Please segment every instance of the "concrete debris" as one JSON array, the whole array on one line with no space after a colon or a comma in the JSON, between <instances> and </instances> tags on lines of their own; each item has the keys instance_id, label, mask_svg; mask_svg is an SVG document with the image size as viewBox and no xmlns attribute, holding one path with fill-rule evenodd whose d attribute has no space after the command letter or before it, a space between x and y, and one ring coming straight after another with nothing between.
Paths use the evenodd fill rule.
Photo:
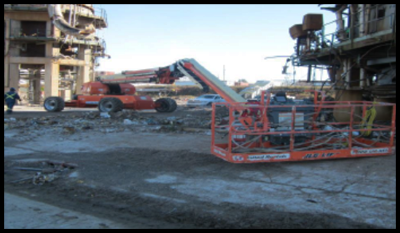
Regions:
<instances>
[{"instance_id":1,"label":"concrete debris","mask_svg":"<svg viewBox=\"0 0 400 233\"><path fill-rule=\"evenodd\" d=\"M120 111L115 113L111 112L109 114L113 119L120 118L124 117L126 114L122 111Z\"/></svg>"},{"instance_id":2,"label":"concrete debris","mask_svg":"<svg viewBox=\"0 0 400 233\"><path fill-rule=\"evenodd\" d=\"M126 125L130 125L134 123L132 121L128 119L124 119L123 123Z\"/></svg>"},{"instance_id":3,"label":"concrete debris","mask_svg":"<svg viewBox=\"0 0 400 233\"><path fill-rule=\"evenodd\" d=\"M53 160L42 160L34 162L31 161L26 163L34 167L12 167L11 170L16 171L20 171L27 174L33 174L29 177L15 180L10 183L17 183L27 181L31 181L35 185L42 185L53 181L57 178L61 177L64 173L72 170L78 168L78 164L61 161ZM36 173L30 173L34 171ZM25 174L22 175L25 176Z\"/></svg>"},{"instance_id":4,"label":"concrete debris","mask_svg":"<svg viewBox=\"0 0 400 233\"><path fill-rule=\"evenodd\" d=\"M161 124L159 122L151 118L147 119L145 121L147 125L156 125Z\"/></svg>"},{"instance_id":5,"label":"concrete debris","mask_svg":"<svg viewBox=\"0 0 400 233\"><path fill-rule=\"evenodd\" d=\"M105 112L101 112L100 115L101 118L109 118L112 117L108 114L110 113Z\"/></svg>"},{"instance_id":6,"label":"concrete debris","mask_svg":"<svg viewBox=\"0 0 400 233\"><path fill-rule=\"evenodd\" d=\"M42 185L47 182L47 183L51 182L56 178L55 174L43 174L40 172L38 172L33 178L32 183L35 185Z\"/></svg>"},{"instance_id":7,"label":"concrete debris","mask_svg":"<svg viewBox=\"0 0 400 233\"><path fill-rule=\"evenodd\" d=\"M144 122L134 121L128 119L124 119L123 124L126 125L145 125L148 123Z\"/></svg>"},{"instance_id":8,"label":"concrete debris","mask_svg":"<svg viewBox=\"0 0 400 233\"><path fill-rule=\"evenodd\" d=\"M93 119L101 117L100 116L100 112L96 111L94 112L92 112L86 113L85 118L89 119Z\"/></svg>"},{"instance_id":9,"label":"concrete debris","mask_svg":"<svg viewBox=\"0 0 400 233\"><path fill-rule=\"evenodd\" d=\"M166 120L171 121L175 121L176 119L176 117L172 116L174 117L167 117Z\"/></svg>"},{"instance_id":10,"label":"concrete debris","mask_svg":"<svg viewBox=\"0 0 400 233\"><path fill-rule=\"evenodd\" d=\"M83 130L87 130L92 129L92 127L88 125L84 125L86 126L82 126L81 129Z\"/></svg>"},{"instance_id":11,"label":"concrete debris","mask_svg":"<svg viewBox=\"0 0 400 233\"><path fill-rule=\"evenodd\" d=\"M26 117L22 118L4 118L4 130L20 130L12 134L8 134L7 138L11 138L16 141L29 141L48 133L57 133L61 136L59 140L66 140L70 137L79 137L80 133L90 130L94 132L109 133L113 133L122 132L126 130L134 132L163 132L204 134L204 130L209 130L211 125L211 111L202 109L191 109L187 110L180 108L172 114L167 114L140 112L129 110L125 110L114 113L91 111L53 116L36 117L30 118ZM189 130L192 128L197 130Z\"/></svg>"},{"instance_id":12,"label":"concrete debris","mask_svg":"<svg viewBox=\"0 0 400 233\"><path fill-rule=\"evenodd\" d=\"M73 127L65 127L63 128L65 133L67 133L71 134L75 133L75 128Z\"/></svg>"},{"instance_id":13,"label":"concrete debris","mask_svg":"<svg viewBox=\"0 0 400 233\"><path fill-rule=\"evenodd\" d=\"M154 131L158 131L163 127L161 126L154 126L156 127L152 127L151 130Z\"/></svg>"},{"instance_id":14,"label":"concrete debris","mask_svg":"<svg viewBox=\"0 0 400 233\"><path fill-rule=\"evenodd\" d=\"M14 122L17 120L14 118L7 118L9 119L4 119L4 122Z\"/></svg>"},{"instance_id":15,"label":"concrete debris","mask_svg":"<svg viewBox=\"0 0 400 233\"><path fill-rule=\"evenodd\" d=\"M122 128L104 128L100 129L100 132L105 133L113 133L122 132L126 129Z\"/></svg>"}]
</instances>

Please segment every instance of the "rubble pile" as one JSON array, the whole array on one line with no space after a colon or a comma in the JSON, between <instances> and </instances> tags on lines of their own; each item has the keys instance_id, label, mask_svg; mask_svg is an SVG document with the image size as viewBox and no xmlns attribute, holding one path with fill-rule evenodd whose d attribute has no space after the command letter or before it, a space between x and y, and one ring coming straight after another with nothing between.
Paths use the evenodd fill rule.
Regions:
<instances>
[{"instance_id":1,"label":"rubble pile","mask_svg":"<svg viewBox=\"0 0 400 233\"><path fill-rule=\"evenodd\" d=\"M104 133L114 133L126 131L139 132L153 132L176 133L193 133L210 135L211 121L211 109L192 109L183 108L171 114L143 113L129 110L125 110L115 113L102 113L95 111L82 112L75 115L44 116L42 117L18 119L14 118L4 118L4 130L18 130L18 136L14 136L16 141L28 141L45 134L52 133L60 135L60 140L68 136L90 131Z\"/></svg>"}]
</instances>

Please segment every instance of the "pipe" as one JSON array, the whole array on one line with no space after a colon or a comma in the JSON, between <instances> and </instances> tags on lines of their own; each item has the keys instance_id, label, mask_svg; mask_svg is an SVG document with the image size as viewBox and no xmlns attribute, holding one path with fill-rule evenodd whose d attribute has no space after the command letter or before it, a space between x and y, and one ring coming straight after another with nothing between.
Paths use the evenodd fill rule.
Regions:
<instances>
[{"instance_id":1,"label":"pipe","mask_svg":"<svg viewBox=\"0 0 400 233\"><path fill-rule=\"evenodd\" d=\"M396 7L394 13L393 26L392 30L394 43L396 46Z\"/></svg>"},{"instance_id":2,"label":"pipe","mask_svg":"<svg viewBox=\"0 0 400 233\"><path fill-rule=\"evenodd\" d=\"M359 19L360 23L359 27L360 37L364 36L366 34L365 29L365 25L366 23L365 18L366 6L365 4L361 4L361 12L359 14Z\"/></svg>"},{"instance_id":3,"label":"pipe","mask_svg":"<svg viewBox=\"0 0 400 233\"><path fill-rule=\"evenodd\" d=\"M357 13L358 13L358 4L350 4L350 14L349 18L350 22L350 34L349 36L352 41L356 35L355 36L354 30L354 26L355 26L357 21L359 21Z\"/></svg>"},{"instance_id":4,"label":"pipe","mask_svg":"<svg viewBox=\"0 0 400 233\"><path fill-rule=\"evenodd\" d=\"M369 34L369 23L371 8L371 4L366 4L365 20L365 24L364 31L365 34Z\"/></svg>"},{"instance_id":5,"label":"pipe","mask_svg":"<svg viewBox=\"0 0 400 233\"><path fill-rule=\"evenodd\" d=\"M76 5L74 5L73 16L73 22L72 26L75 27L77 25L76 20L76 14L77 10ZM69 10L72 11L72 9Z\"/></svg>"},{"instance_id":6,"label":"pipe","mask_svg":"<svg viewBox=\"0 0 400 233\"><path fill-rule=\"evenodd\" d=\"M337 20L337 31L339 40L344 40L345 38L344 22L343 17L342 15L344 10L347 8L347 4L343 4L339 10L335 12Z\"/></svg>"},{"instance_id":7,"label":"pipe","mask_svg":"<svg viewBox=\"0 0 400 233\"><path fill-rule=\"evenodd\" d=\"M72 27L64 18L61 9L61 5L63 4L49 4L48 7L48 12L49 16L52 20L53 24L59 29L66 34L71 35L78 37L85 37L89 36L95 32L96 31L92 28L88 30L84 30Z\"/></svg>"},{"instance_id":8,"label":"pipe","mask_svg":"<svg viewBox=\"0 0 400 233\"><path fill-rule=\"evenodd\" d=\"M7 19L5 23L6 25L6 31L4 32L5 38L4 37L5 42L4 40L5 45L4 56L5 58L9 53L10 47L10 43L9 39L11 34L11 20L9 19ZM8 27L7 25L8 23ZM9 35L6 35L7 34Z\"/></svg>"},{"instance_id":9,"label":"pipe","mask_svg":"<svg viewBox=\"0 0 400 233\"><path fill-rule=\"evenodd\" d=\"M71 10L73 5L71 3L70 5L69 18L69 19L68 23L71 24L72 20L72 10Z\"/></svg>"}]
</instances>

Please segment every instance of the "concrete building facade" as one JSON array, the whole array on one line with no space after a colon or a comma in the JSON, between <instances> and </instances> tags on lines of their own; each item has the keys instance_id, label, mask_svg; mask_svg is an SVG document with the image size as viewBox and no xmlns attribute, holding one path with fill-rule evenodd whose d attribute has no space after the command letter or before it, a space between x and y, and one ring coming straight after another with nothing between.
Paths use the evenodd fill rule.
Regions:
<instances>
[{"instance_id":1,"label":"concrete building facade","mask_svg":"<svg viewBox=\"0 0 400 233\"><path fill-rule=\"evenodd\" d=\"M92 4L4 4L4 90L7 91L11 87L22 90L20 80L26 80L28 84L26 88L26 98L29 103L40 104L43 99L50 96L59 96L69 99L74 94L79 94L82 83L90 81L94 79L96 65L99 57L109 57L105 52L105 41L96 35L96 31L107 27L107 20L105 11L101 9L95 9Z\"/></svg>"}]
</instances>

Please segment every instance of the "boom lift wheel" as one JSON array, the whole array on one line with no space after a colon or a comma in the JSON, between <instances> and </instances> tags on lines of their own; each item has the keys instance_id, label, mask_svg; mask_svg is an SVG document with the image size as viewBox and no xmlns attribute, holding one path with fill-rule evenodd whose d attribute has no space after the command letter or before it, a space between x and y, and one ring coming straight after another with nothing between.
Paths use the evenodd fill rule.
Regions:
<instances>
[{"instance_id":1,"label":"boom lift wheel","mask_svg":"<svg viewBox=\"0 0 400 233\"><path fill-rule=\"evenodd\" d=\"M45 99L44 103L44 107L46 111L51 112L59 112L63 110L65 106L65 102L64 101L62 98L53 96L54 97L49 97Z\"/></svg>"},{"instance_id":2,"label":"boom lift wheel","mask_svg":"<svg viewBox=\"0 0 400 233\"><path fill-rule=\"evenodd\" d=\"M172 112L176 110L177 106L176 101L172 99L168 98L162 98L155 101L156 106L155 108L157 112Z\"/></svg>"},{"instance_id":3,"label":"boom lift wheel","mask_svg":"<svg viewBox=\"0 0 400 233\"><path fill-rule=\"evenodd\" d=\"M177 108L177 104L175 100L171 99L168 100L172 103L171 104L170 107L169 112L174 112Z\"/></svg>"},{"instance_id":4,"label":"boom lift wheel","mask_svg":"<svg viewBox=\"0 0 400 233\"><path fill-rule=\"evenodd\" d=\"M98 108L100 112L115 112L122 111L123 109L123 104L121 100L117 98L112 98L108 97L110 98L105 98L101 99L98 105Z\"/></svg>"}]
</instances>

